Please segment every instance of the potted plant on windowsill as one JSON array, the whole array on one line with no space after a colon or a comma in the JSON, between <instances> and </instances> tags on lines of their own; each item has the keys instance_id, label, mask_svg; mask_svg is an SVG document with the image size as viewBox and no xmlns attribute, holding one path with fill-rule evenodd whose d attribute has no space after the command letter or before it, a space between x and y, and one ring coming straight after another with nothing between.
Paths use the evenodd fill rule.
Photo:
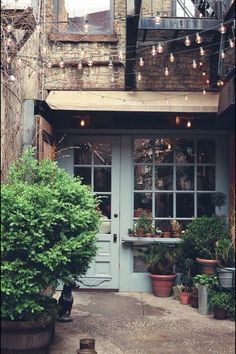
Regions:
<instances>
[{"instance_id":1,"label":"potted plant on windowsill","mask_svg":"<svg viewBox=\"0 0 236 354\"><path fill-rule=\"evenodd\" d=\"M181 236L182 228L179 222L174 218L175 219L171 219L170 222L172 229L172 233L173 237L179 237Z\"/></svg>"},{"instance_id":2,"label":"potted plant on windowsill","mask_svg":"<svg viewBox=\"0 0 236 354\"><path fill-rule=\"evenodd\" d=\"M80 180L71 176L57 166L55 162L45 160L38 162L34 157L33 149L28 149L16 163L10 169L7 182L2 185L1 196L1 219L2 223L1 246L1 326L2 332L1 353L19 353L19 342L22 352L33 353L47 353L54 333L57 303L47 291L50 286L55 287L59 281L65 283L70 279L76 280L87 271L90 262L96 254L96 236L101 215L97 211L97 201L87 187L81 184Z\"/></svg>"},{"instance_id":3,"label":"potted plant on windowsill","mask_svg":"<svg viewBox=\"0 0 236 354\"><path fill-rule=\"evenodd\" d=\"M139 257L143 260L146 265L151 278L154 295L160 297L167 297L171 296L175 278L176 278L176 273L173 272L173 267L175 263L177 255L176 250L176 246L158 243L154 243L149 245L145 250L139 252Z\"/></svg>"},{"instance_id":4,"label":"potted plant on windowsill","mask_svg":"<svg viewBox=\"0 0 236 354\"><path fill-rule=\"evenodd\" d=\"M147 212L143 212L139 217L135 223L135 226L136 236L141 237L145 237L145 236L149 237L153 237L154 235L152 221L152 219Z\"/></svg>"},{"instance_id":5,"label":"potted plant on windowsill","mask_svg":"<svg viewBox=\"0 0 236 354\"><path fill-rule=\"evenodd\" d=\"M225 220L221 217L214 216L210 217L203 216L192 220L188 225L182 237L182 247L189 253L189 257L197 261L200 265L200 272L208 274L216 274L216 266L219 261L217 258L216 250L217 248L217 242L222 239L227 237L227 226Z\"/></svg>"},{"instance_id":6,"label":"potted plant on windowsill","mask_svg":"<svg viewBox=\"0 0 236 354\"><path fill-rule=\"evenodd\" d=\"M162 221L160 225L160 229L162 230L162 237L165 238L171 238L172 234L172 228L169 220L165 220L163 221Z\"/></svg>"}]
</instances>

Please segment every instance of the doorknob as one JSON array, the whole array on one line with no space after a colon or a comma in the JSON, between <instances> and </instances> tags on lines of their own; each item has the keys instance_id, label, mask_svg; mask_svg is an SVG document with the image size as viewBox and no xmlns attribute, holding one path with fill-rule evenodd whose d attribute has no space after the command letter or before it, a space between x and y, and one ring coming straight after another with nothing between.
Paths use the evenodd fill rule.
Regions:
<instances>
[{"instance_id":1,"label":"doorknob","mask_svg":"<svg viewBox=\"0 0 236 354\"><path fill-rule=\"evenodd\" d=\"M113 234L113 243L117 243L117 234Z\"/></svg>"},{"instance_id":2,"label":"doorknob","mask_svg":"<svg viewBox=\"0 0 236 354\"><path fill-rule=\"evenodd\" d=\"M117 212L116 214L115 212L114 217L117 218L118 216Z\"/></svg>"}]
</instances>

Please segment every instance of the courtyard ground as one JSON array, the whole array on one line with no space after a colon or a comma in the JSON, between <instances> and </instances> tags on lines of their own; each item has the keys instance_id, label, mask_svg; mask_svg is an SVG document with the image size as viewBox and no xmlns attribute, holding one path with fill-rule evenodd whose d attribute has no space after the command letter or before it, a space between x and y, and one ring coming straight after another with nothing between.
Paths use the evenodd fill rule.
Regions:
<instances>
[{"instance_id":1,"label":"courtyard ground","mask_svg":"<svg viewBox=\"0 0 236 354\"><path fill-rule=\"evenodd\" d=\"M57 323L55 336L50 349L50 354L76 354L81 338L95 338L95 348L98 354L183 354L189 353L194 354L235 354L235 322L228 320L216 320L210 315L200 315L197 309L187 305L182 305L172 298L159 298L151 294L138 292L134 293L120 292L93 292L78 291L73 293L74 301L72 312L73 322L65 323ZM55 298L60 297L60 292L56 292Z\"/></svg>"}]
</instances>

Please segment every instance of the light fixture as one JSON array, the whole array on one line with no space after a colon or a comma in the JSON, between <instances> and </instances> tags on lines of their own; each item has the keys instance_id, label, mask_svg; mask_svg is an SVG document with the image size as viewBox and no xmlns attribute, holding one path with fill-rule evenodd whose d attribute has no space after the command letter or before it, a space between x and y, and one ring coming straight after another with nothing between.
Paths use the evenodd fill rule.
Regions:
<instances>
[{"instance_id":1,"label":"light fixture","mask_svg":"<svg viewBox=\"0 0 236 354\"><path fill-rule=\"evenodd\" d=\"M167 148L169 150L171 150L171 145L172 144L168 143Z\"/></svg>"},{"instance_id":2,"label":"light fixture","mask_svg":"<svg viewBox=\"0 0 236 354\"><path fill-rule=\"evenodd\" d=\"M192 124L190 120L188 121L187 122L187 126L189 129L192 125Z\"/></svg>"},{"instance_id":3,"label":"light fixture","mask_svg":"<svg viewBox=\"0 0 236 354\"><path fill-rule=\"evenodd\" d=\"M222 34L224 34L226 32L226 28L223 23L221 23L219 28L219 32Z\"/></svg>"},{"instance_id":4,"label":"light fixture","mask_svg":"<svg viewBox=\"0 0 236 354\"><path fill-rule=\"evenodd\" d=\"M158 12L154 19L154 23L158 25L161 23L161 17L159 13Z\"/></svg>"},{"instance_id":5,"label":"light fixture","mask_svg":"<svg viewBox=\"0 0 236 354\"><path fill-rule=\"evenodd\" d=\"M152 46L151 55L154 56L155 56L157 52L155 46L154 45Z\"/></svg>"},{"instance_id":6,"label":"light fixture","mask_svg":"<svg viewBox=\"0 0 236 354\"><path fill-rule=\"evenodd\" d=\"M235 45L232 39L229 39L229 46L230 48L234 48Z\"/></svg>"},{"instance_id":7,"label":"light fixture","mask_svg":"<svg viewBox=\"0 0 236 354\"><path fill-rule=\"evenodd\" d=\"M191 44L191 39L190 41L189 36L186 36L185 40L185 44L186 46L190 46Z\"/></svg>"},{"instance_id":8,"label":"light fixture","mask_svg":"<svg viewBox=\"0 0 236 354\"><path fill-rule=\"evenodd\" d=\"M205 52L203 48L204 47L200 47L200 55L203 56L204 56Z\"/></svg>"},{"instance_id":9,"label":"light fixture","mask_svg":"<svg viewBox=\"0 0 236 354\"><path fill-rule=\"evenodd\" d=\"M206 76L206 72L204 70L202 73L203 76Z\"/></svg>"},{"instance_id":10,"label":"light fixture","mask_svg":"<svg viewBox=\"0 0 236 354\"><path fill-rule=\"evenodd\" d=\"M52 68L52 62L49 61L47 65L48 68Z\"/></svg>"},{"instance_id":11,"label":"light fixture","mask_svg":"<svg viewBox=\"0 0 236 354\"><path fill-rule=\"evenodd\" d=\"M187 101L188 100L188 96L186 95L185 97L185 101Z\"/></svg>"},{"instance_id":12,"label":"light fixture","mask_svg":"<svg viewBox=\"0 0 236 354\"><path fill-rule=\"evenodd\" d=\"M192 66L195 70L197 67L197 65L196 60L194 60L193 59Z\"/></svg>"},{"instance_id":13,"label":"light fixture","mask_svg":"<svg viewBox=\"0 0 236 354\"><path fill-rule=\"evenodd\" d=\"M210 83L209 79L207 79L206 82L208 85Z\"/></svg>"},{"instance_id":14,"label":"light fixture","mask_svg":"<svg viewBox=\"0 0 236 354\"><path fill-rule=\"evenodd\" d=\"M115 78L113 74L111 77L111 83L114 83L115 82Z\"/></svg>"},{"instance_id":15,"label":"light fixture","mask_svg":"<svg viewBox=\"0 0 236 354\"><path fill-rule=\"evenodd\" d=\"M6 27L6 31L7 33L11 33L13 30L13 26L10 24L9 23Z\"/></svg>"},{"instance_id":16,"label":"light fixture","mask_svg":"<svg viewBox=\"0 0 236 354\"><path fill-rule=\"evenodd\" d=\"M169 71L167 67L165 67L164 74L165 76L169 76Z\"/></svg>"},{"instance_id":17,"label":"light fixture","mask_svg":"<svg viewBox=\"0 0 236 354\"><path fill-rule=\"evenodd\" d=\"M223 86L224 84L224 83L221 79L220 81L220 85Z\"/></svg>"},{"instance_id":18,"label":"light fixture","mask_svg":"<svg viewBox=\"0 0 236 354\"><path fill-rule=\"evenodd\" d=\"M85 125L85 120L83 119L81 119L80 124L81 127L84 127Z\"/></svg>"},{"instance_id":19,"label":"light fixture","mask_svg":"<svg viewBox=\"0 0 236 354\"><path fill-rule=\"evenodd\" d=\"M83 26L83 31L86 33L90 32L89 31L89 24L87 19L86 18Z\"/></svg>"},{"instance_id":20,"label":"light fixture","mask_svg":"<svg viewBox=\"0 0 236 354\"><path fill-rule=\"evenodd\" d=\"M160 43L158 43L157 47L157 51L158 53L162 53L164 49L162 44Z\"/></svg>"},{"instance_id":21,"label":"light fixture","mask_svg":"<svg viewBox=\"0 0 236 354\"><path fill-rule=\"evenodd\" d=\"M199 65L200 66L204 65L203 64L200 60Z\"/></svg>"},{"instance_id":22,"label":"light fixture","mask_svg":"<svg viewBox=\"0 0 236 354\"><path fill-rule=\"evenodd\" d=\"M169 59L170 62L174 62L175 61L175 57L174 57L173 53L171 53Z\"/></svg>"},{"instance_id":23,"label":"light fixture","mask_svg":"<svg viewBox=\"0 0 236 354\"><path fill-rule=\"evenodd\" d=\"M138 72L137 79L139 81L141 81L142 77L140 72Z\"/></svg>"},{"instance_id":24,"label":"light fixture","mask_svg":"<svg viewBox=\"0 0 236 354\"><path fill-rule=\"evenodd\" d=\"M206 92L206 91L203 87L203 93L205 96Z\"/></svg>"},{"instance_id":25,"label":"light fixture","mask_svg":"<svg viewBox=\"0 0 236 354\"><path fill-rule=\"evenodd\" d=\"M80 71L83 67L81 60L80 60L77 66L77 67Z\"/></svg>"},{"instance_id":26,"label":"light fixture","mask_svg":"<svg viewBox=\"0 0 236 354\"><path fill-rule=\"evenodd\" d=\"M197 44L203 43L202 42L202 37L198 34L200 33L196 33L196 37L195 40Z\"/></svg>"},{"instance_id":27,"label":"light fixture","mask_svg":"<svg viewBox=\"0 0 236 354\"><path fill-rule=\"evenodd\" d=\"M142 68L144 65L144 61L141 56L139 60L139 64Z\"/></svg>"},{"instance_id":28,"label":"light fixture","mask_svg":"<svg viewBox=\"0 0 236 354\"><path fill-rule=\"evenodd\" d=\"M113 64L111 58L109 61L108 67L110 70L113 69Z\"/></svg>"},{"instance_id":29,"label":"light fixture","mask_svg":"<svg viewBox=\"0 0 236 354\"><path fill-rule=\"evenodd\" d=\"M176 116L175 121L176 125L179 125L181 121L180 117L178 116Z\"/></svg>"},{"instance_id":30,"label":"light fixture","mask_svg":"<svg viewBox=\"0 0 236 354\"><path fill-rule=\"evenodd\" d=\"M89 58L87 62L88 66L91 67L93 66L93 62L92 58Z\"/></svg>"},{"instance_id":31,"label":"light fixture","mask_svg":"<svg viewBox=\"0 0 236 354\"><path fill-rule=\"evenodd\" d=\"M223 60L225 57L225 52L222 50L221 49L220 55Z\"/></svg>"},{"instance_id":32,"label":"light fixture","mask_svg":"<svg viewBox=\"0 0 236 354\"><path fill-rule=\"evenodd\" d=\"M165 99L165 103L167 106L168 102L168 99L166 97Z\"/></svg>"},{"instance_id":33,"label":"light fixture","mask_svg":"<svg viewBox=\"0 0 236 354\"><path fill-rule=\"evenodd\" d=\"M65 64L62 58L60 62L59 61L59 66L60 68L64 68Z\"/></svg>"}]
</instances>

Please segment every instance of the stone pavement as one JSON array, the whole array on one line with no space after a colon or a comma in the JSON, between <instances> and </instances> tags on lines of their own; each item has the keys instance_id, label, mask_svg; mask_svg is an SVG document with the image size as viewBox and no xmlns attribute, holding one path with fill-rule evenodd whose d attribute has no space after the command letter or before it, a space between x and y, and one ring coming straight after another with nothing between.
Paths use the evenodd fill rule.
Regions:
<instances>
[{"instance_id":1,"label":"stone pavement","mask_svg":"<svg viewBox=\"0 0 236 354\"><path fill-rule=\"evenodd\" d=\"M117 293L109 292L89 292L79 291L73 293L74 301L72 312L73 322L67 323L57 323L55 337L50 348L50 354L75 354L79 346L80 338L94 338L97 354L188 354L235 354L235 322L228 320L216 320L210 315L200 315L196 309L186 305L181 305L178 301L171 298L158 298L151 294L139 292L135 293L121 292ZM60 296L60 292L55 294L56 299Z\"/></svg>"}]
</instances>

